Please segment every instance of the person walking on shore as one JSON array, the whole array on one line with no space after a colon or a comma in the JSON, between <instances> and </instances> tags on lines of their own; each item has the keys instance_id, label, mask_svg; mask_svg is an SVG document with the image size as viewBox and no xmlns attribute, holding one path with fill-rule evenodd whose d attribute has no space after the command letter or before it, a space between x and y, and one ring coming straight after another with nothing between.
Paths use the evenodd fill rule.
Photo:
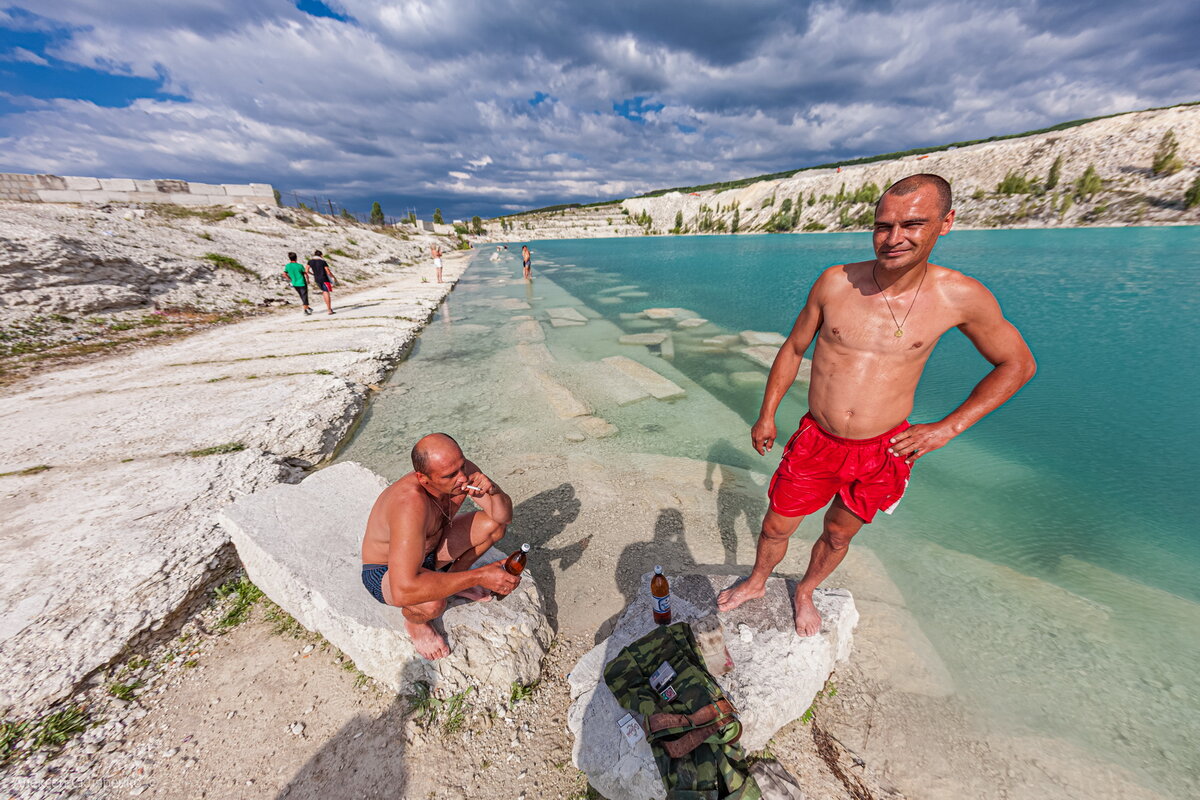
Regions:
<instances>
[{"instance_id":1,"label":"person walking on shore","mask_svg":"<svg viewBox=\"0 0 1200 800\"><path fill-rule=\"evenodd\" d=\"M362 546L362 580L367 590L378 602L402 608L405 627L419 654L430 660L440 658L450 653L445 637L430 624L444 613L447 599L456 594L473 601L490 601L492 591L504 595L511 593L522 579L505 571L503 560L475 568L475 561L502 538L512 518L512 499L466 458L457 443L447 434L435 433L421 438L410 452L414 469L384 490L370 511ZM480 510L459 514L468 496Z\"/></svg>"},{"instance_id":2,"label":"person walking on shore","mask_svg":"<svg viewBox=\"0 0 1200 800\"><path fill-rule=\"evenodd\" d=\"M442 257L443 253L439 244L435 243L431 245L431 253L435 267L436 281L439 284L443 282L443 266Z\"/></svg>"},{"instance_id":3,"label":"person walking on shore","mask_svg":"<svg viewBox=\"0 0 1200 800\"><path fill-rule=\"evenodd\" d=\"M526 279L531 279L531 253L530 249L526 244L522 248L523 277Z\"/></svg>"},{"instance_id":4,"label":"person walking on shore","mask_svg":"<svg viewBox=\"0 0 1200 800\"><path fill-rule=\"evenodd\" d=\"M313 257L307 261L307 269L314 283L321 290L327 309L327 313L331 315L335 313L332 308L331 301L331 294L337 282L328 264L322 257L322 251L318 249L314 251Z\"/></svg>"},{"instance_id":5,"label":"person walking on shore","mask_svg":"<svg viewBox=\"0 0 1200 800\"><path fill-rule=\"evenodd\" d=\"M309 304L308 287L305 275L305 268L297 262L298 255L294 252L288 252L289 263L285 265L282 275L289 280L291 285L297 292L302 302L304 315L311 315L312 310Z\"/></svg>"},{"instance_id":6,"label":"person walking on shore","mask_svg":"<svg viewBox=\"0 0 1200 800\"><path fill-rule=\"evenodd\" d=\"M876 259L827 268L816 280L788 338L778 352L770 372L759 417L751 431L752 446L763 456L776 442L775 410L795 379L804 353L816 337L808 399L809 410L788 442L768 490L770 505L763 522L750 577L719 593L718 606L723 612L764 594L766 580L787 552L788 540L804 517L830 504L804 576L794 593L795 625L799 636L818 635L822 620L812 601L812 592L841 563L852 537L881 510L891 514L906 490L913 462L944 446L1016 393L1036 372L1035 360L1020 333L1003 315L997 301L983 284L958 272L927 261L938 238L950 231L954 218L949 184L938 175L920 174L907 177L889 187L877 202L873 238ZM925 365L940 336L956 326L993 366L961 405L940 421L911 425L906 421Z\"/></svg>"}]
</instances>

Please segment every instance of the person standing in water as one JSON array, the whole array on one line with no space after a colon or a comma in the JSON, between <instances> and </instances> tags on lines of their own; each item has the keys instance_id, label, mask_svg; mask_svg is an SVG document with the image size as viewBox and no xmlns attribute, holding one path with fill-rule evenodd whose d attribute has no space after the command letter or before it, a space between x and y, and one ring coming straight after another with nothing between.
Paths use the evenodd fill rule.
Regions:
<instances>
[{"instance_id":1,"label":"person standing in water","mask_svg":"<svg viewBox=\"0 0 1200 800\"><path fill-rule=\"evenodd\" d=\"M812 600L813 591L842 562L852 537L881 510L891 514L906 490L913 462L944 446L1010 398L1036 373L1035 360L1018 330L1006 320L995 298L983 284L957 271L928 262L937 239L950 231L954 219L950 185L938 175L920 174L901 179L886 190L876 205L873 260L830 267L817 278L790 334L773 362L758 420L751 429L752 446L764 456L776 442L775 411L795 379L805 351L816 337L808 399L809 410L788 442L769 487L770 506L764 518L751 575L718 595L718 608L724 612L763 595L767 578L786 554L789 539L804 517L829 505L805 575L794 593L795 628L801 637L819 634L822 620ZM960 329L992 367L963 403L940 421L910 425L906 418L912 410L915 391L934 344L951 328Z\"/></svg>"},{"instance_id":2,"label":"person standing in water","mask_svg":"<svg viewBox=\"0 0 1200 800\"><path fill-rule=\"evenodd\" d=\"M531 253L530 249L526 244L522 248L523 277L526 279L531 279Z\"/></svg>"}]
</instances>

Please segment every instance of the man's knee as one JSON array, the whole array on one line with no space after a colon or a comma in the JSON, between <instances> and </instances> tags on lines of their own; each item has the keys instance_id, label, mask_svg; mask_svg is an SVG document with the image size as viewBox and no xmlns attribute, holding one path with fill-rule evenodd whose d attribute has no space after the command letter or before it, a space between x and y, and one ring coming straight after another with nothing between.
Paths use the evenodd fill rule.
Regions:
<instances>
[{"instance_id":1,"label":"man's knee","mask_svg":"<svg viewBox=\"0 0 1200 800\"><path fill-rule=\"evenodd\" d=\"M766 539L787 540L795 531L799 524L801 518L793 518L783 517L773 513L768 513L762 524L761 535Z\"/></svg>"},{"instance_id":2,"label":"man's knee","mask_svg":"<svg viewBox=\"0 0 1200 800\"><path fill-rule=\"evenodd\" d=\"M827 520L824 525L824 529L821 537L833 550L842 550L848 547L852 538L862 528L862 523L851 523Z\"/></svg>"},{"instance_id":3,"label":"man's knee","mask_svg":"<svg viewBox=\"0 0 1200 800\"><path fill-rule=\"evenodd\" d=\"M507 525L499 523L489 518L486 519L481 527L481 532L489 545L495 544L503 538L506 532Z\"/></svg>"},{"instance_id":4,"label":"man's knee","mask_svg":"<svg viewBox=\"0 0 1200 800\"><path fill-rule=\"evenodd\" d=\"M445 599L432 601L411 606L406 606L402 607L402 611L406 619L414 623L426 623L439 617L444 613L447 603Z\"/></svg>"}]
</instances>

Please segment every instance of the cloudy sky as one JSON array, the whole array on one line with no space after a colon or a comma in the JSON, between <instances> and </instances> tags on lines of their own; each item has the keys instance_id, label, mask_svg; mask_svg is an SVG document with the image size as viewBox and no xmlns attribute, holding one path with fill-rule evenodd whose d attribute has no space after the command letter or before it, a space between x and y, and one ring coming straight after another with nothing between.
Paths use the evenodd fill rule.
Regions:
<instances>
[{"instance_id":1,"label":"cloudy sky","mask_svg":"<svg viewBox=\"0 0 1200 800\"><path fill-rule=\"evenodd\" d=\"M1200 5L1193 0L1099 0L812 2L794 0L557 2L553 0L405 0L0 0L0 171L272 183L289 198L319 196L361 211L377 198L391 215L413 207L426 218L437 205L451 215L492 214L555 203L620 197L660 188L738 178L845 158L1032 129L1072 119L1200 99Z\"/></svg>"}]
</instances>

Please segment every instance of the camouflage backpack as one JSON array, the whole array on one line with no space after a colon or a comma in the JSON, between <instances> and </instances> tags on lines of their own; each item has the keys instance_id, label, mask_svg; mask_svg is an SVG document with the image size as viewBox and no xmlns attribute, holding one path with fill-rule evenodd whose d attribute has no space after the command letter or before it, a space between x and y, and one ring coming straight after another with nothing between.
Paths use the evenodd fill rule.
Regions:
<instances>
[{"instance_id":1,"label":"camouflage backpack","mask_svg":"<svg viewBox=\"0 0 1200 800\"><path fill-rule=\"evenodd\" d=\"M761 800L761 791L749 773L743 750L736 742L742 731L733 707L706 668L688 623L683 622L657 628L621 651L605 668L605 681L621 706L643 717L643 725L670 800ZM660 671L665 662L675 674L664 682Z\"/></svg>"}]
</instances>

